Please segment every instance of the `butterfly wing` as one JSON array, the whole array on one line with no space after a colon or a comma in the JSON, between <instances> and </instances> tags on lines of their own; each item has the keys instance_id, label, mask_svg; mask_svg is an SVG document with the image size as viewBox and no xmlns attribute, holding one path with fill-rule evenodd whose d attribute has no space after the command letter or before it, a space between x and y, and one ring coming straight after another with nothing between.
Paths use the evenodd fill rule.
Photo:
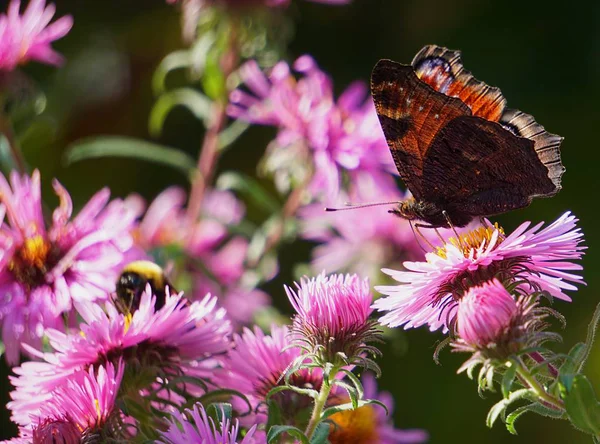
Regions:
<instances>
[{"instance_id":1,"label":"butterfly wing","mask_svg":"<svg viewBox=\"0 0 600 444\"><path fill-rule=\"evenodd\" d=\"M423 163L427 150L439 131L455 118L472 114L469 108L457 98L450 97L436 91L417 77L412 66L403 65L389 60L381 60L376 64L371 77L371 89L378 117L400 176L415 198L420 200L423 195Z\"/></svg>"},{"instance_id":2,"label":"butterfly wing","mask_svg":"<svg viewBox=\"0 0 600 444\"><path fill-rule=\"evenodd\" d=\"M448 123L438 134L432 142L424 161L423 187L424 191L423 199L449 209L473 216L484 216L498 214L527 206L533 197L544 197L554 195L560 188L552 176L551 169L539 158L535 148L535 141L514 134L496 122L491 122L477 116L461 116Z\"/></svg>"},{"instance_id":3,"label":"butterfly wing","mask_svg":"<svg viewBox=\"0 0 600 444\"><path fill-rule=\"evenodd\" d=\"M500 90L476 79L470 72L463 67L459 51L455 51L434 45L428 45L421 49L412 61L412 65L419 79L429 85L434 89L446 95L457 98L470 108L473 115L492 121L497 121L502 117L506 102Z\"/></svg>"}]
</instances>

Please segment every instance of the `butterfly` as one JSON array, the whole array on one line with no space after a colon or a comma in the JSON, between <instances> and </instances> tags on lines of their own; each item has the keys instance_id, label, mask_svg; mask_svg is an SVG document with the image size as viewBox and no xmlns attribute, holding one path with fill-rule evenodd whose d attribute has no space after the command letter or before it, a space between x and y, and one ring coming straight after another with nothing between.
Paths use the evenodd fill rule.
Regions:
<instances>
[{"instance_id":1,"label":"butterfly","mask_svg":"<svg viewBox=\"0 0 600 444\"><path fill-rule=\"evenodd\" d=\"M413 199L398 203L398 207L390 212L409 220L419 220L417 227L463 227L476 217L492 216L528 206L534 197L551 197L561 189L561 177L565 169L560 160L560 147L563 137L549 133L528 114L506 107L506 101L499 89L479 81L463 67L459 52L429 44L414 57L411 65L405 65L388 60L380 60L374 68L371 78L371 91L379 120L400 176L413 195Z\"/></svg>"}]
</instances>

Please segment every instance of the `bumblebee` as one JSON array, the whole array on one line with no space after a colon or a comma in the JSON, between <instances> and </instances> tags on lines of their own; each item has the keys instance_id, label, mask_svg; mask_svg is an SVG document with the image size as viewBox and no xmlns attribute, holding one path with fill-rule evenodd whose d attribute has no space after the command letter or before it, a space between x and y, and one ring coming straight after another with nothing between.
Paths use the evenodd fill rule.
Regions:
<instances>
[{"instance_id":1,"label":"bumblebee","mask_svg":"<svg viewBox=\"0 0 600 444\"><path fill-rule=\"evenodd\" d=\"M119 310L124 313L133 313L139 308L141 297L148 284L156 298L154 310L158 310L164 306L166 302L166 289L168 286L170 294L177 292L167 278L162 268L153 262L141 260L129 263L124 268L116 283L116 293L117 297L115 304Z\"/></svg>"}]
</instances>

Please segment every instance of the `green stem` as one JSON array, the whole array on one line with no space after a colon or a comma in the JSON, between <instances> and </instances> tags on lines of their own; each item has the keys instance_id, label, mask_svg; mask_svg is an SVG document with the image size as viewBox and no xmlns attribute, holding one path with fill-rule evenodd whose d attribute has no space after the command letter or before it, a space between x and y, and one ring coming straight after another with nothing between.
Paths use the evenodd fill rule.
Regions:
<instances>
[{"instance_id":1,"label":"green stem","mask_svg":"<svg viewBox=\"0 0 600 444\"><path fill-rule=\"evenodd\" d=\"M0 115L0 133L2 133L6 139L8 143L11 155L17 169L20 174L25 174L27 171L26 164L17 141L14 133L12 125L7 117L3 115Z\"/></svg>"},{"instance_id":2,"label":"green stem","mask_svg":"<svg viewBox=\"0 0 600 444\"><path fill-rule=\"evenodd\" d=\"M306 429L305 434L309 441L314 433L317 427L320 422L322 414L330 393L332 386L329 382L328 378L324 378L321 388L317 397L315 400L314 407L311 416L310 420Z\"/></svg>"},{"instance_id":3,"label":"green stem","mask_svg":"<svg viewBox=\"0 0 600 444\"><path fill-rule=\"evenodd\" d=\"M520 358L517 363L517 373L522 379L535 393L543 404L560 411L564 410L563 402L550 394L549 394L536 378L532 375L527 367Z\"/></svg>"}]
</instances>

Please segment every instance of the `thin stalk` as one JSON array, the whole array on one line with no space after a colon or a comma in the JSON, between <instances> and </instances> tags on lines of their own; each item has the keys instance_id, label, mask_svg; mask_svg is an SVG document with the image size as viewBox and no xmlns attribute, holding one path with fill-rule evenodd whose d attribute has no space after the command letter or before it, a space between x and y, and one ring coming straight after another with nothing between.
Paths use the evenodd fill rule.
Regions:
<instances>
[{"instance_id":1,"label":"thin stalk","mask_svg":"<svg viewBox=\"0 0 600 444\"><path fill-rule=\"evenodd\" d=\"M315 401L311 417L308 424L305 432L305 436L310 440L320 422L322 414L330 393L332 387L326 377L323 381L321 388L317 397Z\"/></svg>"},{"instance_id":2,"label":"thin stalk","mask_svg":"<svg viewBox=\"0 0 600 444\"><path fill-rule=\"evenodd\" d=\"M190 223L194 223L199 216L205 191L208 185L212 181L216 167L219 155L219 134L224 129L227 120L226 107L228 90L224 97L215 100L211 106L209 124L202 143L197 165L197 172L193 180L187 210L187 218ZM223 55L221 59L221 66L225 83L227 84L227 79L237 66L239 61L238 46L238 39L234 22L231 27L229 48Z\"/></svg>"},{"instance_id":3,"label":"thin stalk","mask_svg":"<svg viewBox=\"0 0 600 444\"><path fill-rule=\"evenodd\" d=\"M531 373L527 367L520 358L517 363L517 372L523 382L531 388L542 402L550 407L560 411L564 411L564 406L562 401L551 395L550 395Z\"/></svg>"}]
</instances>

